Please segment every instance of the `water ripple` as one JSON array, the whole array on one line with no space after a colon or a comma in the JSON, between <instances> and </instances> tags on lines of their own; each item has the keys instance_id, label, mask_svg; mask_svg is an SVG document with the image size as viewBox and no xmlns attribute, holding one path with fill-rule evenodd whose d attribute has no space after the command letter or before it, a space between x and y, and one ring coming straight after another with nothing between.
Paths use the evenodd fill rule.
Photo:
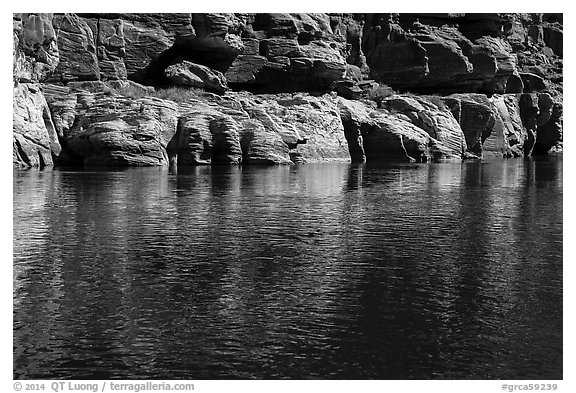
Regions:
<instances>
[{"instance_id":1,"label":"water ripple","mask_svg":"<svg viewBox=\"0 0 576 393\"><path fill-rule=\"evenodd\" d=\"M14 378L39 378L151 378L174 379L277 378L416 379L443 378L562 379L562 161L510 160L484 163L379 166L338 164L272 168L192 168L174 173L164 169L133 169L114 172L14 171Z\"/></svg>"}]
</instances>

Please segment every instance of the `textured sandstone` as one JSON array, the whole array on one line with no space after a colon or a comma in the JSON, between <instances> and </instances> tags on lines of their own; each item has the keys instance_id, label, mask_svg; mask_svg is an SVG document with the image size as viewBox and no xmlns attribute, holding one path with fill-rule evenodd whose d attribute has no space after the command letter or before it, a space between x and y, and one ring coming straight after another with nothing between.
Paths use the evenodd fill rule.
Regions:
<instances>
[{"instance_id":1,"label":"textured sandstone","mask_svg":"<svg viewBox=\"0 0 576 393\"><path fill-rule=\"evenodd\" d=\"M57 37L57 42L60 53L60 61L54 72L49 79L50 81L59 82L94 80L99 80L100 74L93 32L85 20L74 14L55 15L53 22Z\"/></svg>"},{"instance_id":2,"label":"textured sandstone","mask_svg":"<svg viewBox=\"0 0 576 393\"><path fill-rule=\"evenodd\" d=\"M459 159L467 155L505 157L545 153L562 145L563 52L562 17L555 14L255 14L251 13L163 14L50 14L13 14L14 165L33 166L52 165L52 161L130 165L203 164L226 163L278 164L335 160L404 160ZM173 86L195 87L198 97L179 103L155 98L157 89ZM400 94L363 101L377 89L378 82L423 96Z\"/></svg>"},{"instance_id":3,"label":"textured sandstone","mask_svg":"<svg viewBox=\"0 0 576 393\"><path fill-rule=\"evenodd\" d=\"M53 25L53 18L52 14L14 14L13 33L14 40L13 55L14 79L23 82L42 82L57 66L60 59L60 54L56 40L56 36Z\"/></svg>"},{"instance_id":4,"label":"textured sandstone","mask_svg":"<svg viewBox=\"0 0 576 393\"><path fill-rule=\"evenodd\" d=\"M485 95L479 94L455 94L443 99L446 103L453 111L457 110L460 114L456 118L460 125L465 136L468 151L479 156L482 154L482 141L489 137L492 131L495 121L495 115L492 110L492 107L489 100Z\"/></svg>"},{"instance_id":5,"label":"textured sandstone","mask_svg":"<svg viewBox=\"0 0 576 393\"><path fill-rule=\"evenodd\" d=\"M57 155L60 153L61 149L48 106L38 84L22 84L14 88L13 95L13 161L15 165L23 166L27 167L32 166L51 166L53 163L52 154Z\"/></svg>"},{"instance_id":6,"label":"textured sandstone","mask_svg":"<svg viewBox=\"0 0 576 393\"><path fill-rule=\"evenodd\" d=\"M85 91L65 94L62 100L61 92L49 87L48 100L56 125L56 130L64 142L63 160L91 165L164 165L168 163L166 147L176 132L177 118L177 108L174 103L154 98L129 99L125 97L103 93L92 93Z\"/></svg>"}]
</instances>

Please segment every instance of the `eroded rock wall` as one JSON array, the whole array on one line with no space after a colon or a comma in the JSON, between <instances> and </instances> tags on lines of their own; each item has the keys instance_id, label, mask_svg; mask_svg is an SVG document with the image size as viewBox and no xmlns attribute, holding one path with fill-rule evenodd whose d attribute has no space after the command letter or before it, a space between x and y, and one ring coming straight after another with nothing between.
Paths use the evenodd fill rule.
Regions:
<instances>
[{"instance_id":1,"label":"eroded rock wall","mask_svg":"<svg viewBox=\"0 0 576 393\"><path fill-rule=\"evenodd\" d=\"M60 14L26 13L13 15L14 163L20 166L45 166L60 162L91 164L142 165L238 163L278 164L335 160L423 160L524 156L562 149L563 42L562 14L263 14L241 13L201 14ZM184 100L160 94L177 86L197 92ZM391 86L397 92L375 97L384 84Z\"/></svg>"}]
</instances>

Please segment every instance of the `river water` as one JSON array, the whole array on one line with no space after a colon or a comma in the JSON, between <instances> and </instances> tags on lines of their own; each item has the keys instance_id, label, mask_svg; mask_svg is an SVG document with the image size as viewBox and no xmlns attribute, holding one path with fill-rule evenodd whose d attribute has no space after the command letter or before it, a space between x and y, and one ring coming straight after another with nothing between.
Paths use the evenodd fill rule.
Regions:
<instances>
[{"instance_id":1,"label":"river water","mask_svg":"<svg viewBox=\"0 0 576 393\"><path fill-rule=\"evenodd\" d=\"M13 297L14 378L139 379L246 379L250 378L341 379L562 379L562 262L563 186L561 157L538 160L517 159L462 163L386 165L319 164L287 167L196 167L176 172L163 168L137 168L121 170L14 170Z\"/></svg>"}]
</instances>

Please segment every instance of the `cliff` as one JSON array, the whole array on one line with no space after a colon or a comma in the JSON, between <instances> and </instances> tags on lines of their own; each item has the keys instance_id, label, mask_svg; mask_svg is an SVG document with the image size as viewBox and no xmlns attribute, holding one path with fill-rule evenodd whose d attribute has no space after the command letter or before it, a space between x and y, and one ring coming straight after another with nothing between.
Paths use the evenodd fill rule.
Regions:
<instances>
[{"instance_id":1,"label":"cliff","mask_svg":"<svg viewBox=\"0 0 576 393\"><path fill-rule=\"evenodd\" d=\"M563 63L562 14L13 14L13 82L13 162L17 167L46 166L55 164L116 165L284 164L332 160L373 161L418 161L527 156L562 149L562 69Z\"/></svg>"}]
</instances>

